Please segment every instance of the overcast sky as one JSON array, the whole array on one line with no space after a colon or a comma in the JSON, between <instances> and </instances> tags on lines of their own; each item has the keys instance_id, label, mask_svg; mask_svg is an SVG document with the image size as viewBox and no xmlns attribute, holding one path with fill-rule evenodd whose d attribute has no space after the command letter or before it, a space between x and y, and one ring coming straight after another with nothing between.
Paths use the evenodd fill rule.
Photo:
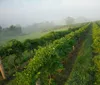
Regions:
<instances>
[{"instance_id":1,"label":"overcast sky","mask_svg":"<svg viewBox=\"0 0 100 85\"><path fill-rule=\"evenodd\" d=\"M3 26L7 26L12 24L16 24L27 25L31 24L35 22L47 21L58 20L63 19L69 16L75 17L75 18L79 16L84 16L88 18L96 19L100 19L100 0L0 0L0 25Z\"/></svg>"}]
</instances>

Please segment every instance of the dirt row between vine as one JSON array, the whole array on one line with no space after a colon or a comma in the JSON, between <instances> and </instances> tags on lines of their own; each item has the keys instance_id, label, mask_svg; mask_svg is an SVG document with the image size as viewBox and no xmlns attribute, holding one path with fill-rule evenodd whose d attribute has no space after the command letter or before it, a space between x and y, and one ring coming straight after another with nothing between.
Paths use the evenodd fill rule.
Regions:
<instances>
[{"instance_id":1,"label":"dirt row between vine","mask_svg":"<svg viewBox=\"0 0 100 85\"><path fill-rule=\"evenodd\" d=\"M67 80L71 72L76 59L81 46L84 40L85 40L88 33L86 31L85 36L85 37L78 40L78 42L75 46L75 48L68 56L65 60L63 64L63 65L65 69L66 70L62 71L58 76L57 74L55 80L57 84L58 85L64 85L64 84Z\"/></svg>"}]
</instances>

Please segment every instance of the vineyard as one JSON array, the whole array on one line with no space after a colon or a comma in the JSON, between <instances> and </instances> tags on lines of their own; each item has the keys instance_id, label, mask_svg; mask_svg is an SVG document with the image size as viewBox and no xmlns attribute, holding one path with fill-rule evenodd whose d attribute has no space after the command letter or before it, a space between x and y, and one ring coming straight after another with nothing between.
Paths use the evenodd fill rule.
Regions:
<instances>
[{"instance_id":1,"label":"vineyard","mask_svg":"<svg viewBox=\"0 0 100 85\"><path fill-rule=\"evenodd\" d=\"M0 55L3 65L5 72L6 79L4 80L0 80L0 85L100 85L100 22L98 21L96 22L92 22L84 23L79 26L71 28L65 30L55 31L49 33L39 38L35 39L27 39L23 42L21 42L15 39L13 39L8 42L0 47Z\"/></svg>"}]
</instances>

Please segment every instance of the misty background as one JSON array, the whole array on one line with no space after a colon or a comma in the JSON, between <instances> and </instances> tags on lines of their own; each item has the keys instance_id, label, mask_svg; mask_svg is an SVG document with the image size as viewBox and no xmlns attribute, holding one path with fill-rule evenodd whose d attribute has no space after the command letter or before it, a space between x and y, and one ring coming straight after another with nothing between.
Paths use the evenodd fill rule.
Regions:
<instances>
[{"instance_id":1,"label":"misty background","mask_svg":"<svg viewBox=\"0 0 100 85\"><path fill-rule=\"evenodd\" d=\"M100 9L100 0L0 0L0 25L4 27L7 27L13 24L13 25L20 24L22 26L32 25L34 23L39 23L47 21L54 22L57 24L62 23L64 23L64 19L69 16L76 18L81 17L85 17L90 20L95 20L100 19L100 11L99 13Z\"/></svg>"},{"instance_id":2,"label":"misty background","mask_svg":"<svg viewBox=\"0 0 100 85\"><path fill-rule=\"evenodd\" d=\"M35 35L36 37L41 35L41 32L49 31L53 31L51 30L60 26L66 25L69 24L65 21L69 18L73 18L71 19L75 21L74 22L73 24L86 22L90 21L99 20L100 18L100 4L99 6L100 0L0 0L0 44L2 40L3 41L11 39L26 40L24 39L32 38L32 40Z\"/></svg>"}]
</instances>

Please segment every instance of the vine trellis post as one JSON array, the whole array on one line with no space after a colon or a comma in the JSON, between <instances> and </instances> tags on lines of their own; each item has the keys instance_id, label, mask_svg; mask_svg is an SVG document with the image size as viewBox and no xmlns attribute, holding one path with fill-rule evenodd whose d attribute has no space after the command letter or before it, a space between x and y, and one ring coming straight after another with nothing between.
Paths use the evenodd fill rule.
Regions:
<instances>
[{"instance_id":1,"label":"vine trellis post","mask_svg":"<svg viewBox=\"0 0 100 85\"><path fill-rule=\"evenodd\" d=\"M1 59L1 56L0 58L0 71L2 75L2 78L5 79L6 79L5 73L4 70Z\"/></svg>"},{"instance_id":2,"label":"vine trellis post","mask_svg":"<svg viewBox=\"0 0 100 85\"><path fill-rule=\"evenodd\" d=\"M40 78L36 81L36 85L41 85L41 83Z\"/></svg>"}]
</instances>

